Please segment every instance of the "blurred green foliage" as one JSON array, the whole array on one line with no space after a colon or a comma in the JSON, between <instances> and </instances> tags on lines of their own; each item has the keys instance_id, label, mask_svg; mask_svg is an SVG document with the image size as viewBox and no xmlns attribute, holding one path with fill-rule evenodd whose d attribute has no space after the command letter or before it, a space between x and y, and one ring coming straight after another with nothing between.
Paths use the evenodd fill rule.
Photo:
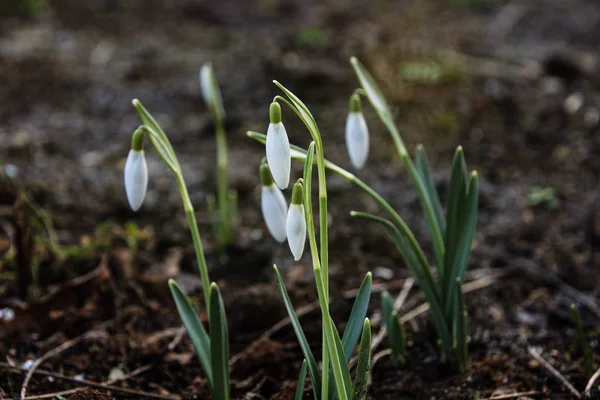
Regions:
<instances>
[{"instance_id":1,"label":"blurred green foliage","mask_svg":"<svg viewBox=\"0 0 600 400\"><path fill-rule=\"evenodd\" d=\"M295 43L298 47L305 48L313 49L322 47L326 44L327 40L327 36L324 31L317 27L305 27L298 30L295 35Z\"/></svg>"},{"instance_id":2,"label":"blurred green foliage","mask_svg":"<svg viewBox=\"0 0 600 400\"><path fill-rule=\"evenodd\" d=\"M48 4L46 0L2 0L0 3L0 16L31 18L37 17L49 8Z\"/></svg>"},{"instance_id":3,"label":"blurred green foliage","mask_svg":"<svg viewBox=\"0 0 600 400\"><path fill-rule=\"evenodd\" d=\"M559 205L559 201L556 196L554 188L548 187L532 186L529 192L528 197L528 201L531 206L544 206L550 209L556 209Z\"/></svg>"}]
</instances>

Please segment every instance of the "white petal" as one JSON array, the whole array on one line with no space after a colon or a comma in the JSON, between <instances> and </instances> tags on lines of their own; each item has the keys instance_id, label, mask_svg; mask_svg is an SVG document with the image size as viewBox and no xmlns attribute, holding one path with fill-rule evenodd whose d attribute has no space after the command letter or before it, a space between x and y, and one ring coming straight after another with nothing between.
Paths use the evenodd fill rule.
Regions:
<instances>
[{"instance_id":1,"label":"white petal","mask_svg":"<svg viewBox=\"0 0 600 400\"><path fill-rule=\"evenodd\" d=\"M212 84L210 74L210 68L208 64L202 66L199 74L201 91L203 98L207 105L211 105L213 96L212 89Z\"/></svg>"},{"instance_id":2,"label":"white petal","mask_svg":"<svg viewBox=\"0 0 600 400\"><path fill-rule=\"evenodd\" d=\"M291 204L287 215L286 228L288 243L295 260L298 261L301 257L304 249L306 237L306 224L304 211L304 207L301 205Z\"/></svg>"},{"instance_id":3,"label":"white petal","mask_svg":"<svg viewBox=\"0 0 600 400\"><path fill-rule=\"evenodd\" d=\"M274 185L262 187L261 206L264 220L269 231L272 236L277 242L282 243L286 241L286 214L287 204L283 192Z\"/></svg>"},{"instance_id":4,"label":"white petal","mask_svg":"<svg viewBox=\"0 0 600 400\"><path fill-rule=\"evenodd\" d=\"M349 112L346 122L346 132L345 130L346 143L350 159L353 166L358 169L362 168L366 161L369 151L369 134L365 119L361 112Z\"/></svg>"},{"instance_id":5,"label":"white petal","mask_svg":"<svg viewBox=\"0 0 600 400\"><path fill-rule=\"evenodd\" d=\"M281 122L277 124L269 124L266 141L266 157L274 180L279 188L284 189L288 187L290 178L291 162L291 157L289 139L284 126Z\"/></svg>"},{"instance_id":6,"label":"white petal","mask_svg":"<svg viewBox=\"0 0 600 400\"><path fill-rule=\"evenodd\" d=\"M147 191L148 179L148 171L143 149L142 151L137 151L132 149L129 152L124 171L124 176L125 188L129 204L133 211L137 211L141 206Z\"/></svg>"}]
</instances>

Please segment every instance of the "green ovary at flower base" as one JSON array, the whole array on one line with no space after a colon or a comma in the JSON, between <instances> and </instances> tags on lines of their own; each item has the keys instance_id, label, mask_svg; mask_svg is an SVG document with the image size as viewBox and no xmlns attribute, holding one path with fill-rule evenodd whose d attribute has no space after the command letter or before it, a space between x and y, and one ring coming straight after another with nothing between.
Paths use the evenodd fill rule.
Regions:
<instances>
[{"instance_id":1,"label":"green ovary at flower base","mask_svg":"<svg viewBox=\"0 0 600 400\"><path fill-rule=\"evenodd\" d=\"M237 208L237 191L229 189L227 173L229 164L226 136L224 127L225 121L225 112L221 95L212 64L208 63L200 69L199 78L202 96L211 113L215 128L217 155L217 199L212 193L208 195L207 199L213 230L217 239L218 246L222 250L233 241L235 235Z\"/></svg>"},{"instance_id":2,"label":"green ovary at flower base","mask_svg":"<svg viewBox=\"0 0 600 400\"><path fill-rule=\"evenodd\" d=\"M306 125L313 140L309 148L304 167L304 174L293 187L292 200L287 214L286 229L288 243L296 261L300 259L307 235L309 241L312 264L323 323L322 339L323 347L321 373L305 337L278 270L275 268L278 286L305 358L303 365L308 370L313 386L314 399L330 400L336 395L339 400L365 399L370 357L370 323L365 319L371 290L371 273L367 274L360 288L342 338L341 339L329 313L328 245L327 194L325 176L325 162L320 132L314 118L304 103L285 87L275 81L276 85L283 91L286 97L276 96L270 107L270 126L263 142L266 148L268 162L274 179L278 186L283 188L288 187L291 156L291 150L285 129L281 123L280 101L290 107ZM313 160L316 160L319 191L319 213L320 247L317 243L312 206L311 188ZM353 384L350 377L348 362L362 334L359 375ZM261 166L261 181L264 187L272 184ZM263 208L264 219L268 221L268 213ZM354 393L355 386L359 391Z\"/></svg>"},{"instance_id":3,"label":"green ovary at flower base","mask_svg":"<svg viewBox=\"0 0 600 400\"><path fill-rule=\"evenodd\" d=\"M142 204L148 181L148 174L143 152L143 140L146 135L160 157L175 176L183 202L201 275L203 294L209 317L209 333L207 333L189 299L174 280L169 280L169 286L179 314L198 356L214 400L230 400L229 367L229 346L225 312L220 291L215 283L210 284L206 261L193 207L183 177L181 167L169 139L152 116L136 98L133 102L142 124L133 134L132 143L124 174L127 196L132 209L137 210Z\"/></svg>"}]
</instances>

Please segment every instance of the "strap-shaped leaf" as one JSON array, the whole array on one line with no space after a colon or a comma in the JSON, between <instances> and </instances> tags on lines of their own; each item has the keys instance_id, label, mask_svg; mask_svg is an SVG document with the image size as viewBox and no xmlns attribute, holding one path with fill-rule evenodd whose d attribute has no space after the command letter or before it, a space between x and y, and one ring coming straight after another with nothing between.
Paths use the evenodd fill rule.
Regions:
<instances>
[{"instance_id":1,"label":"strap-shaped leaf","mask_svg":"<svg viewBox=\"0 0 600 400\"><path fill-rule=\"evenodd\" d=\"M213 384L213 378L211 363L210 341L207 333L193 308L190 304L188 299L179 286L172 278L169 282L169 286L179 314L198 356L212 392Z\"/></svg>"},{"instance_id":2,"label":"strap-shaped leaf","mask_svg":"<svg viewBox=\"0 0 600 400\"><path fill-rule=\"evenodd\" d=\"M455 152L452 164L448 195L447 206L445 245L446 252L444 262L444 269L447 273L442 276L444 298L449 300L449 295L455 282L451 275L452 265L456 263L456 259L457 245L460 239L462 220L461 210L466 197L467 190L466 165L462 148L459 146ZM446 303L446 312L450 311L450 305Z\"/></svg>"},{"instance_id":3,"label":"strap-shaped leaf","mask_svg":"<svg viewBox=\"0 0 600 400\"><path fill-rule=\"evenodd\" d=\"M394 346L394 342L393 331L392 327L394 322L392 322L394 309L393 306L393 299L387 291L384 291L381 296L381 308L383 316L383 319L387 333L389 345L393 351Z\"/></svg>"},{"instance_id":4,"label":"strap-shaped leaf","mask_svg":"<svg viewBox=\"0 0 600 400\"><path fill-rule=\"evenodd\" d=\"M274 79L273 83L280 88L289 99L294 106L293 109L297 110L298 115L307 127L315 141L320 137L319 129L313 116L306 105L294 94L286 88L280 83Z\"/></svg>"},{"instance_id":5,"label":"strap-shaped leaf","mask_svg":"<svg viewBox=\"0 0 600 400\"><path fill-rule=\"evenodd\" d=\"M369 219L380 223L387 229L388 233L400 251L408 267L420 286L431 309L434 324L444 347L448 349L452 349L452 339L450 330L446 323L444 316L439 294L428 264L422 250L408 229L401 226L397 226L385 219L371 214L352 211L350 215Z\"/></svg>"},{"instance_id":6,"label":"strap-shaped leaf","mask_svg":"<svg viewBox=\"0 0 600 400\"><path fill-rule=\"evenodd\" d=\"M298 380L297 387L294 398L296 400L302 400L305 383L307 371L307 362L305 358L302 363Z\"/></svg>"},{"instance_id":7,"label":"strap-shaped leaf","mask_svg":"<svg viewBox=\"0 0 600 400\"><path fill-rule=\"evenodd\" d=\"M394 345L392 349L393 353L393 357L398 359L403 365L407 357L406 342L406 337L405 332L399 317L396 311L393 311L391 321L392 324L391 329Z\"/></svg>"},{"instance_id":8,"label":"strap-shaped leaf","mask_svg":"<svg viewBox=\"0 0 600 400\"><path fill-rule=\"evenodd\" d=\"M366 399L371 363L371 329L369 319L365 318L363 325L358 357L356 373L354 384L354 391L353 400L362 400Z\"/></svg>"},{"instance_id":9,"label":"strap-shaped leaf","mask_svg":"<svg viewBox=\"0 0 600 400\"><path fill-rule=\"evenodd\" d=\"M210 332L211 361L212 365L214 387L212 393L214 400L229 400L230 396L229 363L229 348L227 322L222 298L218 286L213 282L210 287L210 305L209 310Z\"/></svg>"},{"instance_id":10,"label":"strap-shaped leaf","mask_svg":"<svg viewBox=\"0 0 600 400\"><path fill-rule=\"evenodd\" d=\"M456 357L460 372L464 372L466 366L468 355L468 333L467 329L468 317L467 313L464 307L464 298L462 290L462 282L460 278L457 278L454 290L456 301L456 315L455 320L457 321L456 326L457 326L455 339L456 347Z\"/></svg>"},{"instance_id":11,"label":"strap-shaped leaf","mask_svg":"<svg viewBox=\"0 0 600 400\"><path fill-rule=\"evenodd\" d=\"M358 342L367 312L371 292L372 280L372 274L368 272L362 282L357 294L355 301L342 337L342 341L344 352L346 356L346 363L348 363Z\"/></svg>"},{"instance_id":12,"label":"strap-shaped leaf","mask_svg":"<svg viewBox=\"0 0 600 400\"><path fill-rule=\"evenodd\" d=\"M415 156L415 167L425 185L427 192L432 204L436 219L440 229L441 234L445 236L445 222L443 210L437 189L436 188L431 172L429 163L423 146L418 144Z\"/></svg>"},{"instance_id":13,"label":"strap-shaped leaf","mask_svg":"<svg viewBox=\"0 0 600 400\"><path fill-rule=\"evenodd\" d=\"M339 390L345 389L346 393L346 398L352 398L353 392L352 382L348 365L347 360L339 333L335 326L334 322L330 317L330 324L332 329L334 342L337 352L333 353L330 348L330 354L332 362L333 363L334 358L337 354L337 360L341 368L342 375L343 381L343 388L336 387L336 392L339 398L343 398L339 394ZM331 369L335 371L335 367Z\"/></svg>"},{"instance_id":14,"label":"strap-shaped leaf","mask_svg":"<svg viewBox=\"0 0 600 400\"><path fill-rule=\"evenodd\" d=\"M308 363L308 369L313 388L315 399L319 399L321 391L321 378L319 372L318 365L312 352L309 346L305 335L299 322L288 294L279 272L276 266L273 266L276 276L276 280L293 328L304 356Z\"/></svg>"},{"instance_id":15,"label":"strap-shaped leaf","mask_svg":"<svg viewBox=\"0 0 600 400\"><path fill-rule=\"evenodd\" d=\"M446 276L443 282L445 286L444 291L447 304L447 311L453 310L451 303L453 294L452 287L458 278L462 281L466 268L467 268L476 227L478 210L478 177L476 172L472 172L468 187L468 191L459 205L458 213L459 217L457 233L458 239L454 246L453 256L449 264L446 272Z\"/></svg>"}]
</instances>

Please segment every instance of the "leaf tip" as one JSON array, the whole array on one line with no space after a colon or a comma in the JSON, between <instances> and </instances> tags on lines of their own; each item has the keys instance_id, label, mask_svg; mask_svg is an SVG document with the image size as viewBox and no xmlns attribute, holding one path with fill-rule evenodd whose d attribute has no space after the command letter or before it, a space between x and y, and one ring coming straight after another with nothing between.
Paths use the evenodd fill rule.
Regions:
<instances>
[{"instance_id":1,"label":"leaf tip","mask_svg":"<svg viewBox=\"0 0 600 400\"><path fill-rule=\"evenodd\" d=\"M139 100L136 98L135 97L132 101L132 105L135 107L139 107L140 103L141 104Z\"/></svg>"}]
</instances>

